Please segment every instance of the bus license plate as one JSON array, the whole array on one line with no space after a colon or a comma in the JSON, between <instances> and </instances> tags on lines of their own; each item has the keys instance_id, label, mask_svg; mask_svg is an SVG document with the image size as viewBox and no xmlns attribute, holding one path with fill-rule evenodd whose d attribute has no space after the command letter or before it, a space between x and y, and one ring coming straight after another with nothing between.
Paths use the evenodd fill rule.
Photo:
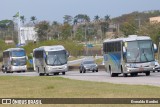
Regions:
<instances>
[{"instance_id":1,"label":"bus license plate","mask_svg":"<svg viewBox=\"0 0 160 107\"><path fill-rule=\"evenodd\" d=\"M143 68L139 68L140 71L143 71L145 69Z\"/></svg>"}]
</instances>

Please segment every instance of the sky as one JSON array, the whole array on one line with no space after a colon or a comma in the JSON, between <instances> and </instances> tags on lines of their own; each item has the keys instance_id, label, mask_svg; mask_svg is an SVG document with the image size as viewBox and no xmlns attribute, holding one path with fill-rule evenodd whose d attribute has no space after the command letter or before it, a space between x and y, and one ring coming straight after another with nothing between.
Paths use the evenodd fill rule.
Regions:
<instances>
[{"instance_id":1,"label":"sky","mask_svg":"<svg viewBox=\"0 0 160 107\"><path fill-rule=\"evenodd\" d=\"M70 15L74 17L75 16L78 14L87 14L92 19L97 15L103 18L104 16L109 15L110 15L111 18L115 17L120 16L123 14L131 13L131 12L135 11L144 12L142 11L155 10L160 10L160 0L0 0L0 5L1 3L0 10L0 14L1 12L0 19L1 20L7 19L12 20L14 15L19 11L20 13L20 15L24 15L27 21L29 21L31 16L36 16L36 18L40 21L44 20L52 22L53 21L57 21L62 23L64 15Z\"/></svg>"}]
</instances>

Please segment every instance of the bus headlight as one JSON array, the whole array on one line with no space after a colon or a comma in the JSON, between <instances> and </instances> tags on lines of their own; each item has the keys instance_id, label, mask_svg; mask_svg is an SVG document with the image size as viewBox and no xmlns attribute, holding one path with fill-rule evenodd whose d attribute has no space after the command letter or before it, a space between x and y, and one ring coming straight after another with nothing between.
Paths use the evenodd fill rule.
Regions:
<instances>
[{"instance_id":1,"label":"bus headlight","mask_svg":"<svg viewBox=\"0 0 160 107\"><path fill-rule=\"evenodd\" d=\"M47 68L48 70L52 70L52 67L48 66Z\"/></svg>"},{"instance_id":2,"label":"bus headlight","mask_svg":"<svg viewBox=\"0 0 160 107\"><path fill-rule=\"evenodd\" d=\"M67 66L65 65L64 64L63 69L67 69Z\"/></svg>"}]
</instances>

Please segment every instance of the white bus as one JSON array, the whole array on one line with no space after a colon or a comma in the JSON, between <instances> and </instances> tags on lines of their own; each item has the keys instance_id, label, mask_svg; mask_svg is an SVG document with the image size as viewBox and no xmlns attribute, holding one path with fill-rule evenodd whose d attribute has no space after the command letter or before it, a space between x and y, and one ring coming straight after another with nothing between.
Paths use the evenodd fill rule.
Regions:
<instances>
[{"instance_id":1,"label":"white bus","mask_svg":"<svg viewBox=\"0 0 160 107\"><path fill-rule=\"evenodd\" d=\"M63 46L59 45L54 45L56 46L44 46L37 48L33 50L33 64L34 70L38 72L40 77L41 76L42 76L46 74L46 75L53 74L57 74L62 73L64 76L66 71L67 73L68 69L68 64L67 66L68 59L68 55L69 57L68 53Z\"/></svg>"},{"instance_id":2,"label":"white bus","mask_svg":"<svg viewBox=\"0 0 160 107\"><path fill-rule=\"evenodd\" d=\"M132 76L137 76L139 72L140 73L145 73L147 77L148 76L150 75L150 71L154 71L155 67L155 59L154 54L157 50L157 48L155 44L154 45L150 37L144 36L131 35L127 38L108 39L103 42L103 52L105 67L106 71L110 73L111 77L118 76L119 74L123 74L124 77L128 76L129 73Z\"/></svg>"},{"instance_id":3,"label":"white bus","mask_svg":"<svg viewBox=\"0 0 160 107\"><path fill-rule=\"evenodd\" d=\"M27 62L27 58L25 50L22 48L10 48L8 49L3 52L3 59L2 70L5 74L5 72L7 73L11 72L9 73L18 72L23 72L27 71L27 64L26 66Z\"/></svg>"}]
</instances>

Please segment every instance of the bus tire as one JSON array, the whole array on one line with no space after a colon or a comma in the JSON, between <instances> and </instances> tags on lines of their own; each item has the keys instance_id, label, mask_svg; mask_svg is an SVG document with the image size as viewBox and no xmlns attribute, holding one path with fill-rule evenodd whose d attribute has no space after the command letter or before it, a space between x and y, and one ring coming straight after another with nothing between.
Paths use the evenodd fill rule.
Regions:
<instances>
[{"instance_id":1,"label":"bus tire","mask_svg":"<svg viewBox=\"0 0 160 107\"><path fill-rule=\"evenodd\" d=\"M65 75L65 72L62 72L62 75Z\"/></svg>"},{"instance_id":2,"label":"bus tire","mask_svg":"<svg viewBox=\"0 0 160 107\"><path fill-rule=\"evenodd\" d=\"M95 71L98 72L98 70Z\"/></svg>"},{"instance_id":3,"label":"bus tire","mask_svg":"<svg viewBox=\"0 0 160 107\"><path fill-rule=\"evenodd\" d=\"M123 77L127 77L129 75L127 73L123 73Z\"/></svg>"},{"instance_id":4,"label":"bus tire","mask_svg":"<svg viewBox=\"0 0 160 107\"><path fill-rule=\"evenodd\" d=\"M150 76L150 71L148 71L147 73L146 71L146 76Z\"/></svg>"},{"instance_id":5,"label":"bus tire","mask_svg":"<svg viewBox=\"0 0 160 107\"><path fill-rule=\"evenodd\" d=\"M86 73L86 71L87 70L83 69L83 73Z\"/></svg>"},{"instance_id":6,"label":"bus tire","mask_svg":"<svg viewBox=\"0 0 160 107\"><path fill-rule=\"evenodd\" d=\"M109 66L110 76L113 77L116 75L113 73L112 74L111 66Z\"/></svg>"},{"instance_id":7,"label":"bus tire","mask_svg":"<svg viewBox=\"0 0 160 107\"><path fill-rule=\"evenodd\" d=\"M93 69L92 72L95 72Z\"/></svg>"},{"instance_id":8,"label":"bus tire","mask_svg":"<svg viewBox=\"0 0 160 107\"><path fill-rule=\"evenodd\" d=\"M44 76L44 73L39 73L39 76Z\"/></svg>"},{"instance_id":9,"label":"bus tire","mask_svg":"<svg viewBox=\"0 0 160 107\"><path fill-rule=\"evenodd\" d=\"M80 72L81 73L82 73L81 69Z\"/></svg>"},{"instance_id":10,"label":"bus tire","mask_svg":"<svg viewBox=\"0 0 160 107\"><path fill-rule=\"evenodd\" d=\"M136 77L138 74L139 73L131 73L131 77Z\"/></svg>"}]
</instances>

